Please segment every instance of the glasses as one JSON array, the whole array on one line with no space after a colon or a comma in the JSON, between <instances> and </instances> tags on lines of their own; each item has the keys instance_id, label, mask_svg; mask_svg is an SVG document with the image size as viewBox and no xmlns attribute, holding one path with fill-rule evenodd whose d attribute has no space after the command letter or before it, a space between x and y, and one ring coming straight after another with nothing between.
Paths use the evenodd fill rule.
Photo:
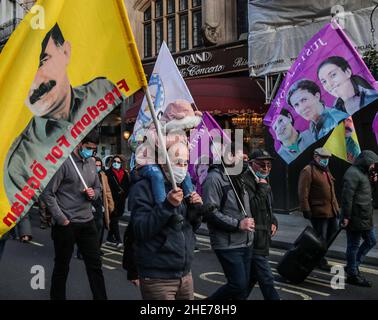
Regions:
<instances>
[{"instance_id":1,"label":"glasses","mask_svg":"<svg viewBox=\"0 0 378 320\"><path fill-rule=\"evenodd\" d=\"M113 163L121 163L121 161L115 160L114 159Z\"/></svg>"},{"instance_id":2,"label":"glasses","mask_svg":"<svg viewBox=\"0 0 378 320\"><path fill-rule=\"evenodd\" d=\"M270 169L272 168L272 166L271 162L265 162L255 161L254 163L261 168L265 168Z\"/></svg>"}]
</instances>

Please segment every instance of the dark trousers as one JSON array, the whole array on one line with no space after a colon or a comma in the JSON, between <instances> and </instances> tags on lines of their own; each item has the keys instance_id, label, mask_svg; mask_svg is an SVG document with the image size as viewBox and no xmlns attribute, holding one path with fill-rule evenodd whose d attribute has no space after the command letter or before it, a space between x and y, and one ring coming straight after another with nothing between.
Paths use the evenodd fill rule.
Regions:
<instances>
[{"instance_id":1,"label":"dark trousers","mask_svg":"<svg viewBox=\"0 0 378 320\"><path fill-rule=\"evenodd\" d=\"M260 255L253 254L252 256L250 278L247 298L251 292L258 281L258 283L261 291L263 295L265 300L281 300L274 286L274 278L269 264L268 257Z\"/></svg>"},{"instance_id":2,"label":"dark trousers","mask_svg":"<svg viewBox=\"0 0 378 320\"><path fill-rule=\"evenodd\" d=\"M39 210L40 218L41 225L50 226L52 217L50 212L49 211L45 202L40 198L39 198L38 202L39 206Z\"/></svg>"},{"instance_id":3,"label":"dark trousers","mask_svg":"<svg viewBox=\"0 0 378 320\"><path fill-rule=\"evenodd\" d=\"M121 236L120 237L119 221L121 217L120 215L112 215L110 216L109 229L107 239L107 241L113 242L122 243Z\"/></svg>"},{"instance_id":4,"label":"dark trousers","mask_svg":"<svg viewBox=\"0 0 378 320\"><path fill-rule=\"evenodd\" d=\"M98 234L99 238L99 246L101 247L103 241L104 229L104 219L102 211L101 213L95 212L94 214L94 218Z\"/></svg>"},{"instance_id":5,"label":"dark trousers","mask_svg":"<svg viewBox=\"0 0 378 320\"><path fill-rule=\"evenodd\" d=\"M346 270L348 275L353 276L357 275L359 272L358 268L363 261L369 251L375 246L377 242L374 227L372 229L363 231L352 231L347 229L347 249L346 253L347 265ZM364 241L360 246L360 243L362 238Z\"/></svg>"},{"instance_id":6,"label":"dark trousers","mask_svg":"<svg viewBox=\"0 0 378 320\"><path fill-rule=\"evenodd\" d=\"M321 239L327 243L335 232L338 230L338 219L335 217L331 218L313 218L311 219L311 223L316 232ZM325 258L323 258L321 262L321 264L323 264L327 263Z\"/></svg>"},{"instance_id":7,"label":"dark trousers","mask_svg":"<svg viewBox=\"0 0 378 320\"><path fill-rule=\"evenodd\" d=\"M208 300L245 300L247 297L247 291L248 287L252 253L251 246L242 248L219 250L214 250L222 266L227 282L208 298Z\"/></svg>"},{"instance_id":8,"label":"dark trousers","mask_svg":"<svg viewBox=\"0 0 378 320\"><path fill-rule=\"evenodd\" d=\"M98 240L98 235L94 219L85 223L75 223L71 222L69 225L65 226L54 225L52 229L52 238L54 242L55 256L55 262L52 276L50 296L52 300L66 300L66 282L69 270L69 266L75 243L76 243L83 257L90 286L93 295L93 299L98 300L106 300L107 298L104 279L102 271L102 264L99 251Z\"/></svg>"},{"instance_id":9,"label":"dark trousers","mask_svg":"<svg viewBox=\"0 0 378 320\"><path fill-rule=\"evenodd\" d=\"M1 259L3 254L6 241L7 240L1 239L0 240L0 261Z\"/></svg>"}]
</instances>

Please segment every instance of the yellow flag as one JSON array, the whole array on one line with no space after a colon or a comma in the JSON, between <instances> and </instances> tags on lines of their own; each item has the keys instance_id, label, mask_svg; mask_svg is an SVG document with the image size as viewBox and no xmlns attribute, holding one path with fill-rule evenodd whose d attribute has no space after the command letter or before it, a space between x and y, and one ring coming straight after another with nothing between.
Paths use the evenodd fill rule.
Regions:
<instances>
[{"instance_id":1,"label":"yellow flag","mask_svg":"<svg viewBox=\"0 0 378 320\"><path fill-rule=\"evenodd\" d=\"M348 162L353 163L355 159L360 153L361 151L356 133L351 115L342 122L335 128L324 146L328 150L334 155L341 159Z\"/></svg>"},{"instance_id":2,"label":"yellow flag","mask_svg":"<svg viewBox=\"0 0 378 320\"><path fill-rule=\"evenodd\" d=\"M127 16L123 0L66 0L62 1L40 0L25 17L9 39L0 56L0 164L2 168L0 172L0 236L14 226L27 212L57 170L79 142L108 114L126 98L147 84L142 66Z\"/></svg>"}]
</instances>

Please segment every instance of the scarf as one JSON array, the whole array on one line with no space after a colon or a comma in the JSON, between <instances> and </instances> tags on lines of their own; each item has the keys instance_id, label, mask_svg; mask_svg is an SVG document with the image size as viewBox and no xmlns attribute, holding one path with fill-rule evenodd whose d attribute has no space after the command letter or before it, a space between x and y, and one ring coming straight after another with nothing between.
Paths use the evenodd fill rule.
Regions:
<instances>
[{"instance_id":1,"label":"scarf","mask_svg":"<svg viewBox=\"0 0 378 320\"><path fill-rule=\"evenodd\" d=\"M121 183L125 173L123 169L117 170L113 168L112 167L112 171L116 177L119 183L120 185Z\"/></svg>"}]
</instances>

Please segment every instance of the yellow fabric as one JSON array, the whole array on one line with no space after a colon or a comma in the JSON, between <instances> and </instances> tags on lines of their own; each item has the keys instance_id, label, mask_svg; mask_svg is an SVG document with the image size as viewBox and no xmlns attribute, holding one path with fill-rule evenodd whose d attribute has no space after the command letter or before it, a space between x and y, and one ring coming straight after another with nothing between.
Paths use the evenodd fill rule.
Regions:
<instances>
[{"instance_id":1,"label":"yellow fabric","mask_svg":"<svg viewBox=\"0 0 378 320\"><path fill-rule=\"evenodd\" d=\"M124 96L130 96L141 88L148 86L127 16L123 0L41 0L34 5L44 8L45 29L33 29L31 22L40 11L33 13L29 12L11 36L0 55L0 168L0 232L0 237L11 228L3 223L3 219L10 211L11 204L5 194L3 182L5 157L12 144L34 116L24 102L39 66L39 56L41 52L41 44L47 32L57 23L62 31L65 40L71 43L71 56L67 71L70 82L73 87L86 83L98 77L105 77L115 84L125 78L129 90L120 89Z\"/></svg>"}]
</instances>

